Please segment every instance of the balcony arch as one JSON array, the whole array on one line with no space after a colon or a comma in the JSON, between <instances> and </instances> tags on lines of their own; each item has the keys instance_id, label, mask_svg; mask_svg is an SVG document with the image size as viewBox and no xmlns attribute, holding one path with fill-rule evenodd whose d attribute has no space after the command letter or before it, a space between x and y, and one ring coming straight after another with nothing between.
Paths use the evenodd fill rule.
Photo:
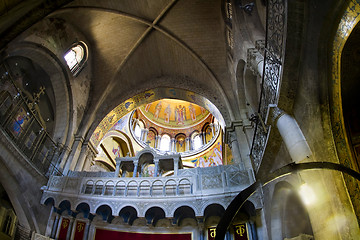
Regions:
<instances>
[{"instance_id":1,"label":"balcony arch","mask_svg":"<svg viewBox=\"0 0 360 240\"><path fill-rule=\"evenodd\" d=\"M115 196L125 196L126 185L125 181L119 181L116 183L115 190Z\"/></svg>"},{"instance_id":2,"label":"balcony arch","mask_svg":"<svg viewBox=\"0 0 360 240\"><path fill-rule=\"evenodd\" d=\"M95 187L93 194L96 195L101 195L103 194L104 186L104 182L101 180L100 180L96 182Z\"/></svg>"},{"instance_id":3,"label":"balcony arch","mask_svg":"<svg viewBox=\"0 0 360 240\"><path fill-rule=\"evenodd\" d=\"M136 220L138 217L138 211L135 207L131 206L126 206L121 209L119 213L119 216L123 218L124 222L130 224L128 225L132 225L135 219Z\"/></svg>"},{"instance_id":4,"label":"balcony arch","mask_svg":"<svg viewBox=\"0 0 360 240\"><path fill-rule=\"evenodd\" d=\"M76 206L76 210L77 214L82 214L84 218L89 218L90 216L90 207L88 203L82 202Z\"/></svg>"},{"instance_id":5,"label":"balcony arch","mask_svg":"<svg viewBox=\"0 0 360 240\"><path fill-rule=\"evenodd\" d=\"M155 226L158 220L161 219L165 218L165 211L160 207L152 207L148 209L145 214L146 223L149 225L151 225Z\"/></svg>"},{"instance_id":6,"label":"balcony arch","mask_svg":"<svg viewBox=\"0 0 360 240\"><path fill-rule=\"evenodd\" d=\"M111 223L111 222L113 218L112 213L113 211L110 206L106 205L102 205L96 208L96 214L102 217L102 220L107 222Z\"/></svg>"},{"instance_id":7,"label":"balcony arch","mask_svg":"<svg viewBox=\"0 0 360 240\"><path fill-rule=\"evenodd\" d=\"M168 196L175 196L177 193L177 184L175 180L169 180L165 182L165 195Z\"/></svg>"},{"instance_id":8,"label":"balcony arch","mask_svg":"<svg viewBox=\"0 0 360 240\"><path fill-rule=\"evenodd\" d=\"M183 219L184 220L186 218L191 218L195 220L196 220L196 217L194 209L188 206L181 206L176 209L173 214L173 224L180 226Z\"/></svg>"}]
</instances>

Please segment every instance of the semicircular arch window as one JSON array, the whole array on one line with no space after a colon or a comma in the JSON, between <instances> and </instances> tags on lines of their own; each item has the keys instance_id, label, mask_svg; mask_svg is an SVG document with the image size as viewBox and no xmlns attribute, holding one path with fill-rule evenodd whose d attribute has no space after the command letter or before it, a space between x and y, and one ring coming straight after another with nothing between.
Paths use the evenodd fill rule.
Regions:
<instances>
[{"instance_id":1,"label":"semicircular arch window","mask_svg":"<svg viewBox=\"0 0 360 240\"><path fill-rule=\"evenodd\" d=\"M88 53L86 44L82 42L78 42L78 43L74 45L64 54L64 58L70 70L74 76L77 76L84 66L84 65L87 60Z\"/></svg>"}]
</instances>

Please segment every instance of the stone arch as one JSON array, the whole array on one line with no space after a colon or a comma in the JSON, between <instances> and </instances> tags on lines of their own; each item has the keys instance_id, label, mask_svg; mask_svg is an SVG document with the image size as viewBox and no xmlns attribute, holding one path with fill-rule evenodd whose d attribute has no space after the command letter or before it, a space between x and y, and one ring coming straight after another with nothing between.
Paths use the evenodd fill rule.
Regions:
<instances>
[{"instance_id":1,"label":"stone arch","mask_svg":"<svg viewBox=\"0 0 360 240\"><path fill-rule=\"evenodd\" d=\"M164 182L160 180L155 180L152 184L151 188L152 190L152 196L162 196L164 192L163 193L164 187Z\"/></svg>"},{"instance_id":2,"label":"stone arch","mask_svg":"<svg viewBox=\"0 0 360 240\"><path fill-rule=\"evenodd\" d=\"M121 180L121 181L116 182L115 189L115 196L123 196L125 195L126 183L126 182Z\"/></svg>"},{"instance_id":3,"label":"stone arch","mask_svg":"<svg viewBox=\"0 0 360 240\"><path fill-rule=\"evenodd\" d=\"M146 197L150 196L150 192L151 184L148 180L144 180L139 183L139 196L142 197Z\"/></svg>"},{"instance_id":4,"label":"stone arch","mask_svg":"<svg viewBox=\"0 0 360 240\"><path fill-rule=\"evenodd\" d=\"M128 151L130 156L135 156L132 142L129 136L125 133L121 131L117 130L112 130L105 134L106 135L102 138L104 139L108 137L112 137L116 142L117 139L123 141L126 145L126 147Z\"/></svg>"},{"instance_id":5,"label":"stone arch","mask_svg":"<svg viewBox=\"0 0 360 240\"><path fill-rule=\"evenodd\" d=\"M139 212L137 208L133 206L124 206L119 212L119 216L123 218L124 222L130 224L128 225L132 225L134 221L134 220L138 218L138 212Z\"/></svg>"},{"instance_id":6,"label":"stone arch","mask_svg":"<svg viewBox=\"0 0 360 240\"><path fill-rule=\"evenodd\" d=\"M129 181L126 187L127 187L127 196L135 197L137 194L138 186L138 182L134 181L136 180L132 180L130 181Z\"/></svg>"},{"instance_id":7,"label":"stone arch","mask_svg":"<svg viewBox=\"0 0 360 240\"><path fill-rule=\"evenodd\" d=\"M96 195L102 195L104 187L105 187L104 182L102 180L98 180L97 182L96 180L94 187L95 185L95 188L93 194Z\"/></svg>"},{"instance_id":8,"label":"stone arch","mask_svg":"<svg viewBox=\"0 0 360 240\"><path fill-rule=\"evenodd\" d=\"M209 202L202 207L201 212L201 213L204 217L208 211L215 212L217 216L222 216L223 212L225 212L226 207L223 203L213 202ZM212 210L213 209L215 210Z\"/></svg>"},{"instance_id":9,"label":"stone arch","mask_svg":"<svg viewBox=\"0 0 360 240\"><path fill-rule=\"evenodd\" d=\"M169 180L167 180L164 185L165 191L165 195L168 196L172 196L176 195L177 183L175 180L171 179Z\"/></svg>"},{"instance_id":10,"label":"stone arch","mask_svg":"<svg viewBox=\"0 0 360 240\"><path fill-rule=\"evenodd\" d=\"M83 218L89 218L90 216L90 206L89 204L85 202L80 202L82 203L77 204L75 209L77 214L77 215L82 214L83 216Z\"/></svg>"},{"instance_id":11,"label":"stone arch","mask_svg":"<svg viewBox=\"0 0 360 240\"><path fill-rule=\"evenodd\" d=\"M160 207L156 206L154 206L149 208L148 208L145 213L145 215L146 223L155 226L158 220L161 219L165 218L166 215L164 209Z\"/></svg>"},{"instance_id":12,"label":"stone arch","mask_svg":"<svg viewBox=\"0 0 360 240\"><path fill-rule=\"evenodd\" d=\"M280 239L297 237L298 235L303 234L313 235L313 232L308 213L306 209L303 205L301 200L294 188L290 183L286 182L280 182L275 185L273 196L271 203L271 210L270 229L272 240L280 240ZM296 214L292 214L295 210Z\"/></svg>"},{"instance_id":13,"label":"stone arch","mask_svg":"<svg viewBox=\"0 0 360 240\"><path fill-rule=\"evenodd\" d=\"M184 178L182 180L181 178L178 184L179 195L187 195L192 194L192 183L188 180L190 179Z\"/></svg>"},{"instance_id":14,"label":"stone arch","mask_svg":"<svg viewBox=\"0 0 360 240\"><path fill-rule=\"evenodd\" d=\"M69 88L69 78L64 67L59 59L49 50L36 44L28 43L23 43L21 44L16 44L12 45L12 47L8 49L8 53L9 57L16 56L24 57L29 59L39 65L47 74L50 78L52 86L54 92L56 113L55 120L55 124L53 138L55 142L59 142L62 144L66 143L70 133L69 122L72 122L69 112L72 107L72 101L71 92Z\"/></svg>"},{"instance_id":15,"label":"stone arch","mask_svg":"<svg viewBox=\"0 0 360 240\"><path fill-rule=\"evenodd\" d=\"M114 181L110 180L106 182L104 186L105 190L104 188L104 195L113 195L114 190L115 186L115 185Z\"/></svg>"},{"instance_id":16,"label":"stone arch","mask_svg":"<svg viewBox=\"0 0 360 240\"><path fill-rule=\"evenodd\" d=\"M171 98L183 100L191 102L201 106L206 109L214 115L219 121L220 124L224 129L225 125L225 117L223 117L224 113L227 117L228 116L230 109L224 110L221 114L219 109L215 105L202 95L196 93L191 91L175 88L160 87L158 88L153 88L153 89L138 93L127 99L124 99L120 105L114 106L114 109L110 110L109 109L109 113L102 113L105 117L101 120L95 120L93 125L90 128L88 132L92 136L88 135L88 136L94 144L96 146L97 146L108 130L121 118L131 111L140 106L144 104L152 102L164 98ZM114 117L110 118L110 115Z\"/></svg>"},{"instance_id":17,"label":"stone arch","mask_svg":"<svg viewBox=\"0 0 360 240\"><path fill-rule=\"evenodd\" d=\"M100 216L101 216L103 221L107 221L107 222L111 223L111 222L113 218L113 214L112 216L113 210L109 205L103 204L102 205L97 207L95 213Z\"/></svg>"},{"instance_id":18,"label":"stone arch","mask_svg":"<svg viewBox=\"0 0 360 240\"><path fill-rule=\"evenodd\" d=\"M46 199L43 203L43 204L49 206L47 205L55 206L55 201L53 197L50 197L46 198Z\"/></svg>"},{"instance_id":19,"label":"stone arch","mask_svg":"<svg viewBox=\"0 0 360 240\"><path fill-rule=\"evenodd\" d=\"M186 218L191 218L196 220L196 215L194 209L191 207L183 205L184 206L177 207L173 214L173 224L175 224L179 226L181 225L181 221L185 219Z\"/></svg>"},{"instance_id":20,"label":"stone arch","mask_svg":"<svg viewBox=\"0 0 360 240\"><path fill-rule=\"evenodd\" d=\"M63 200L63 202L62 200L57 208L57 212L60 214L61 214L65 211L67 211L68 215L72 214L71 213L71 204L69 200Z\"/></svg>"},{"instance_id":21,"label":"stone arch","mask_svg":"<svg viewBox=\"0 0 360 240\"><path fill-rule=\"evenodd\" d=\"M351 69L354 63L354 59L350 59L345 55L349 44L358 45L358 38L354 36L359 30L360 12L357 10L360 6L359 2L354 1L346 1L334 14L339 16L337 19L338 27L334 35L330 34L324 35L322 39L332 39L332 47L323 51L321 57L327 60L326 57L331 56L331 62L330 67L324 63L322 67L328 67L328 73L332 74L327 76L322 80L330 87L329 96L330 100L329 113L332 131L331 136L333 140L337 158L333 160L350 168L359 170L359 160L355 158L359 148L352 145L351 134L349 119L344 116L345 112L344 105L347 101L344 97L344 85L346 78L343 73L346 60L350 61L349 69ZM360 187L359 181L354 181L351 177L344 175L344 180L359 224L360 221L360 195L358 190ZM354 113L354 120L359 113L357 105L354 110L347 110ZM357 76L355 81L347 81L352 84L346 88L356 88L354 83L358 78ZM350 49L349 52L355 52L355 49Z\"/></svg>"}]
</instances>

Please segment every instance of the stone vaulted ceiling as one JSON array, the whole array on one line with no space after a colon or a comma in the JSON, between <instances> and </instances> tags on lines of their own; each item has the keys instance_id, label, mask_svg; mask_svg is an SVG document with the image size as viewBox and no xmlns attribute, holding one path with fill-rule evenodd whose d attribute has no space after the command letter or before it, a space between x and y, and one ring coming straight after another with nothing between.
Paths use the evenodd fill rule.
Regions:
<instances>
[{"instance_id":1,"label":"stone vaulted ceiling","mask_svg":"<svg viewBox=\"0 0 360 240\"><path fill-rule=\"evenodd\" d=\"M92 70L90 77L90 93L87 103L85 117L82 121L82 131L87 131L92 127L100 122L103 117L123 101L143 91L157 87L173 87L192 91L205 97L215 104L223 115L226 123L233 118L231 109L237 109L229 103L234 103L232 86L229 71L227 65L225 31L221 4L221 0L204 0L200 1L188 0L124 0L120 1L79 0L75 1L65 1L61 7L54 6L51 13L20 35L23 38L29 37L31 31L45 21L58 22L79 34L84 39L72 39L69 34L60 36L70 42L83 41L89 46L89 64ZM61 29L55 28L53 35L60 35ZM10 36L13 32L5 30L3 36ZM1 30L12 23L3 23ZM64 51L70 46L62 46Z\"/></svg>"}]
</instances>

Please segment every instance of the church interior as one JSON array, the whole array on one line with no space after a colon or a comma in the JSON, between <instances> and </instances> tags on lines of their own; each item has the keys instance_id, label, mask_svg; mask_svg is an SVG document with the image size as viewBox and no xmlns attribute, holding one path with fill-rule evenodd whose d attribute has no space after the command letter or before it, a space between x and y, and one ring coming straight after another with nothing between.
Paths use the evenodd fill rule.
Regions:
<instances>
[{"instance_id":1,"label":"church interior","mask_svg":"<svg viewBox=\"0 0 360 240\"><path fill-rule=\"evenodd\" d=\"M105 239L210 240L299 240L360 239L360 108L356 101L360 82L360 0L153 0L2 0L0 4L0 239L8 240L15 239L101 240Z\"/></svg>"}]
</instances>

